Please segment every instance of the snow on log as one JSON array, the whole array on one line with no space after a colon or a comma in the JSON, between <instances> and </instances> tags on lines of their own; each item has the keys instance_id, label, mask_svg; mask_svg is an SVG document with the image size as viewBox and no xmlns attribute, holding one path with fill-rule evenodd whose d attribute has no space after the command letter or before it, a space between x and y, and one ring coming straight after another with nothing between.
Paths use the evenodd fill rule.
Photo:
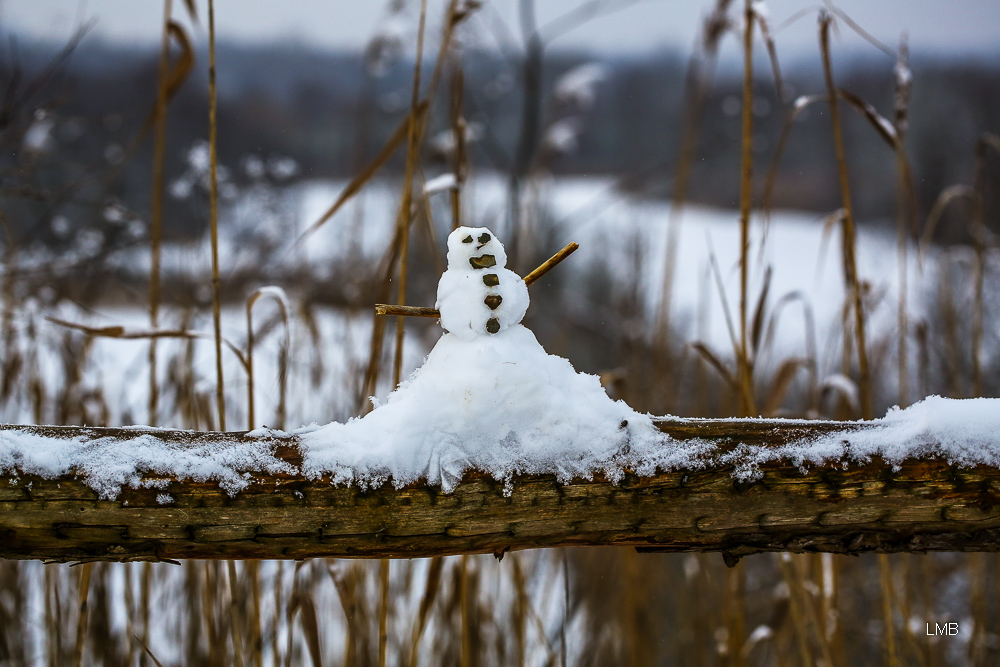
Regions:
<instances>
[{"instance_id":1,"label":"snow on log","mask_svg":"<svg viewBox=\"0 0 1000 667\"><path fill-rule=\"evenodd\" d=\"M767 551L848 553L1000 550L1000 400L953 401L933 398L874 422L654 419L672 453L651 472L637 474L635 469L564 479L557 473L519 474L504 481L471 465L449 491L427 482L350 484L310 469L303 434L268 431L212 433L166 429L0 426L0 557L54 561L113 561L206 558L300 559L314 557L403 558L569 546L619 545L657 551L721 551L730 563L745 555Z\"/></svg>"}]
</instances>

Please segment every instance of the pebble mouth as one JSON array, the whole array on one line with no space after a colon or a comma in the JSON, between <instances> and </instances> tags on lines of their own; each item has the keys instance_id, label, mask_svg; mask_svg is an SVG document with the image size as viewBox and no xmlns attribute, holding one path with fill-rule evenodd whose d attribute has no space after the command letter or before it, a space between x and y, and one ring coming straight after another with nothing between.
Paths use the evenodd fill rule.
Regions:
<instances>
[{"instance_id":1,"label":"pebble mouth","mask_svg":"<svg viewBox=\"0 0 1000 667\"><path fill-rule=\"evenodd\" d=\"M471 257L469 260L471 266L475 269L483 269L492 267L496 265L496 260L494 255L487 254L479 257Z\"/></svg>"}]
</instances>

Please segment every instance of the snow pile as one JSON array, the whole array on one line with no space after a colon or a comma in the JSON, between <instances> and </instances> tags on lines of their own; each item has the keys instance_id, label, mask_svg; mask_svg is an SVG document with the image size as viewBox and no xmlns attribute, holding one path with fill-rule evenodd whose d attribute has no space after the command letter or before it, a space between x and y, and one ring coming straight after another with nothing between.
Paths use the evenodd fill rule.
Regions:
<instances>
[{"instance_id":1,"label":"snow pile","mask_svg":"<svg viewBox=\"0 0 1000 667\"><path fill-rule=\"evenodd\" d=\"M163 488L169 480L143 480L143 474L201 482L214 480L232 496L250 484L251 471L271 474L296 472L294 467L276 458L273 453L276 437L272 434L265 435L254 441L195 444L166 442L148 432L149 427L143 427L144 431L126 439L107 437L94 439L50 437L29 431L14 431L0 430L0 474L37 475L49 479L72 473L81 476L85 484L97 491L105 499L115 499L124 485L134 488Z\"/></svg>"},{"instance_id":2,"label":"snow pile","mask_svg":"<svg viewBox=\"0 0 1000 667\"><path fill-rule=\"evenodd\" d=\"M443 336L417 371L371 413L360 419L300 430L306 475L330 475L335 482L370 487L389 481L397 487L422 479L448 492L459 482L465 470L477 469L509 484L515 474L555 474L562 483L578 477L590 478L598 471L617 481L627 468L643 474L653 474L657 468L676 467L712 446L698 443L681 449L663 446L667 439L654 425L649 415L640 415L623 402L608 398L595 375L577 374L567 359L547 354L530 331L518 323L497 334L464 340L451 333Z\"/></svg>"},{"instance_id":3,"label":"snow pile","mask_svg":"<svg viewBox=\"0 0 1000 667\"><path fill-rule=\"evenodd\" d=\"M734 466L733 476L746 482L758 479L761 475L760 466L766 463L787 460L799 466L862 463L880 458L896 468L906 459L924 458L941 458L954 465L965 466L981 465L1000 466L1000 400L994 398L954 399L931 396L905 409L893 407L884 418L874 420L863 428L838 431L779 447L748 446L742 445L716 458L717 464ZM775 424L808 425L816 422L796 420L773 420Z\"/></svg>"}]
</instances>

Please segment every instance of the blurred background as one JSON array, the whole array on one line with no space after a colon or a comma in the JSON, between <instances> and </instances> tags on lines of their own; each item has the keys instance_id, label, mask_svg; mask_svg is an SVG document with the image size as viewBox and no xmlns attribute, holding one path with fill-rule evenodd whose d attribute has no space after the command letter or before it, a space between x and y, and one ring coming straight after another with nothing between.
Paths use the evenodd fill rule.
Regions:
<instances>
[{"instance_id":1,"label":"blurred background","mask_svg":"<svg viewBox=\"0 0 1000 667\"><path fill-rule=\"evenodd\" d=\"M690 416L875 417L934 393L958 398L1000 395L1000 12L994 0L809 3L799 0L676 3L663 0L466 0L420 1L219 0L216 11L219 296L213 299L207 1L5 0L0 3L0 216L2 227L0 415L8 423L147 424L189 428L295 427L361 415L419 364L442 332L434 320L408 321L397 344L394 319L374 317L376 301L433 306L447 232L456 224L491 227L506 244L512 269L523 275L572 240L582 249L532 287L527 323L547 350L600 377L608 393L642 411ZM393 563L387 580L377 564L325 561L275 563L95 564L86 579L64 566L0 562L0 664L152 664L230 664L237 640L252 664L378 664L379 587L390 586L389 664L995 664L1000 646L1000 562L993 555L752 557L728 571L718 556L582 549ZM251 307L256 381L249 400L245 358L225 351L222 416L211 340L216 303L226 343L246 354ZM927 637L924 623L961 621L958 637ZM842 139L835 140L830 88L835 86ZM751 67L745 68L747 26L752 29ZM153 329L178 336L150 341Z\"/></svg>"}]
</instances>

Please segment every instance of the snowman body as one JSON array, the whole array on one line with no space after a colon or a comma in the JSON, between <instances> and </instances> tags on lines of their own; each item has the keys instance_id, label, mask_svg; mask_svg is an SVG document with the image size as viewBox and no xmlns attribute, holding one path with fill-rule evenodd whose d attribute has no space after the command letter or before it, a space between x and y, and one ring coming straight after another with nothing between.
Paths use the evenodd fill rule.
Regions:
<instances>
[{"instance_id":1,"label":"snowman body","mask_svg":"<svg viewBox=\"0 0 1000 667\"><path fill-rule=\"evenodd\" d=\"M449 332L464 340L496 334L520 322L526 312L529 301L526 285L520 276L505 268L507 258L502 245L488 228L459 227L448 236L448 267L439 281L436 306L440 312L442 326Z\"/></svg>"}]
</instances>

